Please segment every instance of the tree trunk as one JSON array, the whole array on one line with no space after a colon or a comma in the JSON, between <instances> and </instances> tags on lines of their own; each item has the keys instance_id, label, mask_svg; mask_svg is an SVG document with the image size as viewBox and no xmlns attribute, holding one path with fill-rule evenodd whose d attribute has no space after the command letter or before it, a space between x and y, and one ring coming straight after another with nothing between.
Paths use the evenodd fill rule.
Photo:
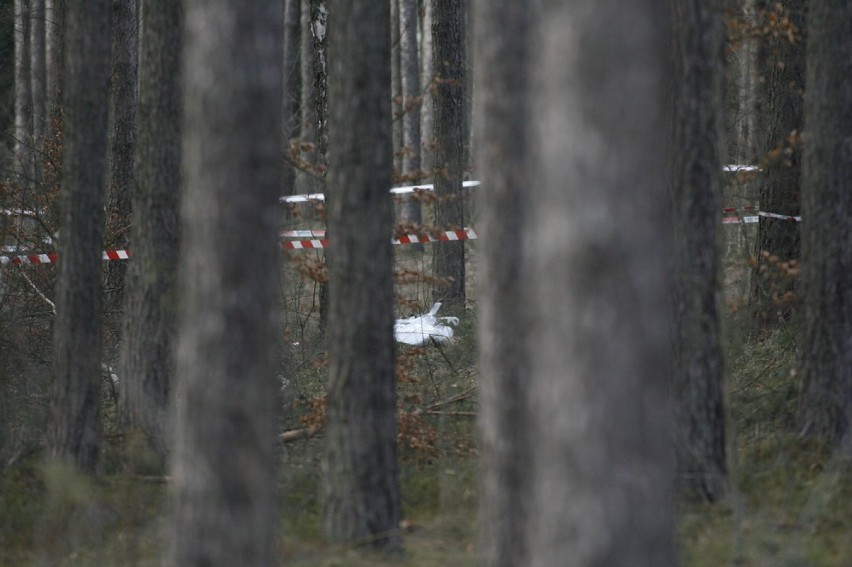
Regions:
<instances>
[{"instance_id":1,"label":"tree trunk","mask_svg":"<svg viewBox=\"0 0 852 567\"><path fill-rule=\"evenodd\" d=\"M674 232L673 267L673 359L671 379L674 399L678 483L687 496L715 502L726 493L726 471L724 394L719 322L716 301L716 286L719 263L716 238L721 206L720 170L721 122L725 40L723 14L714 7L697 0L674 0L672 4L674 19L674 100L672 174L670 185Z\"/></svg>"},{"instance_id":2,"label":"tree trunk","mask_svg":"<svg viewBox=\"0 0 852 567\"><path fill-rule=\"evenodd\" d=\"M403 155L401 172L404 183L418 183L421 178L421 116L420 67L418 53L417 30L418 21L417 0L394 0L400 3L400 49L402 101L402 143ZM408 198L403 200L400 217L403 222L419 225L422 221L420 201ZM422 244L417 248L422 251Z\"/></svg>"},{"instance_id":3,"label":"tree trunk","mask_svg":"<svg viewBox=\"0 0 852 567\"><path fill-rule=\"evenodd\" d=\"M393 120L392 125L393 171L396 176L402 172L403 162L403 132L402 115L404 106L402 100L402 91L400 41L401 36L399 0L389 0L391 8L391 22L390 26L391 40L391 97L393 102L392 109Z\"/></svg>"},{"instance_id":4,"label":"tree trunk","mask_svg":"<svg viewBox=\"0 0 852 567\"><path fill-rule=\"evenodd\" d=\"M25 209L31 206L30 200L34 182L33 116L33 108L31 70L31 29L30 0L14 0L15 18L15 123L14 146L15 168L20 194L20 207Z\"/></svg>"},{"instance_id":5,"label":"tree trunk","mask_svg":"<svg viewBox=\"0 0 852 567\"><path fill-rule=\"evenodd\" d=\"M432 1L421 2L420 35L420 59L421 67L420 76L424 99L421 108L421 135L422 139L421 152L421 167L426 176L432 177L434 146L434 103L433 98L435 87L434 83L433 60L432 24Z\"/></svg>"},{"instance_id":6,"label":"tree trunk","mask_svg":"<svg viewBox=\"0 0 852 567\"><path fill-rule=\"evenodd\" d=\"M33 114L33 147L37 153L41 151L43 141L47 132L48 117L47 112L46 39L45 0L30 0L31 21L30 36L32 108ZM40 186L42 166L41 159L38 155L34 161L35 184Z\"/></svg>"},{"instance_id":7,"label":"tree trunk","mask_svg":"<svg viewBox=\"0 0 852 567\"><path fill-rule=\"evenodd\" d=\"M387 192L391 179L392 153L390 123L390 17L388 1L357 0L337 4L331 18L329 92L331 116L330 146L331 156L329 183L333 190L329 206L329 229L335 244L328 257L330 292L328 339L330 356L325 467L326 531L330 541L370 545L377 548L397 549L402 545L396 531L401 516L396 445L396 401L394 367L392 258L391 242L392 206Z\"/></svg>"},{"instance_id":8,"label":"tree trunk","mask_svg":"<svg viewBox=\"0 0 852 567\"><path fill-rule=\"evenodd\" d=\"M532 441L528 427L526 370L529 363L521 338L530 330L530 321L518 295L517 285L523 278L525 236L530 227L525 224L528 201L523 194L532 173L533 148L530 121L531 90L530 81L534 16L531 1L515 1L504 4L480 0L475 5L475 47L478 62L476 84L481 94L476 121L480 143L477 166L489 191L480 193L479 245L478 282L480 376L480 462L479 557L481 565L491 567L512 567L528 563L524 528L532 512L528 505L531 490L529 468ZM505 224L511 218L513 230L505 230Z\"/></svg>"},{"instance_id":9,"label":"tree trunk","mask_svg":"<svg viewBox=\"0 0 852 567\"><path fill-rule=\"evenodd\" d=\"M294 157L291 153L289 142L299 137L299 100L300 82L299 78L300 60L299 44L301 35L300 26L301 0L285 0L283 71L282 120L285 159L282 184L282 195L290 195L295 193L295 186L296 170L292 162Z\"/></svg>"},{"instance_id":10,"label":"tree trunk","mask_svg":"<svg viewBox=\"0 0 852 567\"><path fill-rule=\"evenodd\" d=\"M435 148L434 165L436 169L434 179L435 192L438 198L435 204L435 224L443 230L462 228L464 224L464 203L462 184L464 175L465 137L464 125L466 72L465 64L466 10L466 0L431 0L433 4L433 66L437 79L434 107ZM448 285L434 290L434 301L441 301L450 307L463 308L465 301L465 254L463 241L442 242L433 247L433 272L436 277L447 279Z\"/></svg>"},{"instance_id":11,"label":"tree trunk","mask_svg":"<svg viewBox=\"0 0 852 567\"><path fill-rule=\"evenodd\" d=\"M852 4L837 0L812 0L808 13L807 90L804 109L807 132L804 154L803 211L802 240L803 305L800 371L801 376L800 421L805 434L828 442L830 446L842 445L846 452L852 451L850 428L852 421L852 312L852 260L849 253L852 248L852 82Z\"/></svg>"},{"instance_id":12,"label":"tree trunk","mask_svg":"<svg viewBox=\"0 0 852 567\"><path fill-rule=\"evenodd\" d=\"M667 1L581 0L547 6L534 33L531 120L535 160L528 183L528 240L524 246L525 263L518 287L519 300L533 323L525 335L506 329L527 348L531 453L529 479L532 490L527 526L528 566L539 567L566 564L597 566L674 566L673 523L674 462L672 452L669 376L670 365L669 284L670 233L665 208L667 186L669 29Z\"/></svg>"},{"instance_id":13,"label":"tree trunk","mask_svg":"<svg viewBox=\"0 0 852 567\"><path fill-rule=\"evenodd\" d=\"M137 124L139 39L138 34L136 0L113 0L112 21L112 67L110 78L109 176L107 198L108 215L105 239L106 248L127 248L130 226L131 199L134 183L134 157ZM117 344L127 266L126 262L110 262L107 267L105 286L105 317L107 348Z\"/></svg>"},{"instance_id":14,"label":"tree trunk","mask_svg":"<svg viewBox=\"0 0 852 567\"><path fill-rule=\"evenodd\" d=\"M312 148L299 153L301 158L309 171L296 171L296 193L317 193L323 191L322 182L316 169L318 162L316 145L317 141L318 118L317 111L315 60L316 56L311 28L311 0L302 0L301 5L301 28L300 39L301 65L300 69L301 77L301 104L300 141L307 146Z\"/></svg>"},{"instance_id":15,"label":"tree trunk","mask_svg":"<svg viewBox=\"0 0 852 567\"><path fill-rule=\"evenodd\" d=\"M238 3L227 0L186 0L183 101L183 177L179 336L177 350L178 410L173 471L175 544L170 564L184 566L274 565L276 522L275 475L275 430L277 399L278 274L281 256L277 233L281 174L281 91L283 4L278 0Z\"/></svg>"},{"instance_id":16,"label":"tree trunk","mask_svg":"<svg viewBox=\"0 0 852 567\"><path fill-rule=\"evenodd\" d=\"M806 36L805 32L806 0L784 0L771 7L783 17L788 15L790 27L777 37L770 34L765 41L765 109L763 113L765 140L764 172L760 189L760 209L766 212L795 217L800 214L801 150L800 136L803 125L803 103ZM798 223L771 217L760 217L757 240L758 254L752 280L752 309L758 319L766 323L789 319L793 309L793 300L797 291L796 280L785 276L779 268L781 263L791 260L798 260L800 255L800 236Z\"/></svg>"},{"instance_id":17,"label":"tree trunk","mask_svg":"<svg viewBox=\"0 0 852 567\"><path fill-rule=\"evenodd\" d=\"M47 112L51 122L58 117L61 106L64 42L65 0L45 0L46 20L46 69L47 91ZM51 135L56 133L51 131Z\"/></svg>"},{"instance_id":18,"label":"tree trunk","mask_svg":"<svg viewBox=\"0 0 852 567\"><path fill-rule=\"evenodd\" d=\"M145 23L140 40L139 112L133 201L134 221L132 235L133 254L127 270L127 289L122 330L120 377L120 409L127 423L142 430L160 456L165 458L168 453L170 432L167 411L173 384L175 331L177 314L176 285L178 267L181 134L180 56L182 47L182 2L175 0L143 0Z\"/></svg>"},{"instance_id":19,"label":"tree trunk","mask_svg":"<svg viewBox=\"0 0 852 567\"><path fill-rule=\"evenodd\" d=\"M67 6L64 111L63 160L61 198L61 239L59 245L60 257L54 331L53 377L53 426L50 444L52 457L72 463L87 472L93 472L97 463L100 442L99 405L101 346L100 320L101 295L100 276L104 219L104 189L106 184L108 123L108 84L110 45L110 16L111 0L88 0L71 3Z\"/></svg>"}]
</instances>

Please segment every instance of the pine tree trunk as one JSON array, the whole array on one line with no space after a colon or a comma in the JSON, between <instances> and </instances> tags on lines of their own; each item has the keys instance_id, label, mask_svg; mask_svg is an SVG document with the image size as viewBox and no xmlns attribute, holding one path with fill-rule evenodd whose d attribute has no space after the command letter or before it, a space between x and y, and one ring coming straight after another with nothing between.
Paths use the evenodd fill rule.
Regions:
<instances>
[{"instance_id":1,"label":"pine tree trunk","mask_svg":"<svg viewBox=\"0 0 852 567\"><path fill-rule=\"evenodd\" d=\"M673 521L674 460L672 454L669 372L670 366L669 282L670 234L665 213L669 111L669 13L667 0L581 0L548 6L541 14L531 53L535 53L531 110L535 162L527 184L529 240L524 245L525 262L517 294L533 323L526 335L511 334L526 343L531 449L529 480L532 490L527 526L528 566L539 567L566 564L597 566L674 566Z\"/></svg>"},{"instance_id":2,"label":"pine tree trunk","mask_svg":"<svg viewBox=\"0 0 852 567\"><path fill-rule=\"evenodd\" d=\"M104 196L107 176L108 100L108 82L110 47L110 18L111 0L88 0L71 3L67 6L66 35L63 153L60 257L57 296L57 315L54 327L53 390L53 426L50 444L52 457L72 463L87 472L93 472L97 463L100 443L99 398L101 375L101 290L100 279L104 218Z\"/></svg>"},{"instance_id":3,"label":"pine tree trunk","mask_svg":"<svg viewBox=\"0 0 852 567\"><path fill-rule=\"evenodd\" d=\"M63 54L65 10L65 0L45 0L46 20L46 70L47 92L47 109L48 117L52 121L58 117L61 106L61 100L63 68ZM56 132L49 131L51 136ZM55 126L51 123L50 130Z\"/></svg>"},{"instance_id":4,"label":"pine tree trunk","mask_svg":"<svg viewBox=\"0 0 852 567\"><path fill-rule=\"evenodd\" d=\"M282 121L285 158L282 185L282 195L290 195L295 193L296 170L292 163L293 157L290 150L289 142L299 137L299 86L300 58L299 44L301 36L300 27L301 0L285 0L284 32L283 76L284 80L282 102Z\"/></svg>"},{"instance_id":5,"label":"pine tree trunk","mask_svg":"<svg viewBox=\"0 0 852 567\"><path fill-rule=\"evenodd\" d=\"M433 66L437 79L434 107L435 148L434 165L436 169L434 179L435 192L438 199L434 205L435 223L442 230L460 229L464 227L464 198L462 190L465 161L465 102L466 68L465 64L466 10L467 3L463 0L431 0L433 9ZM433 293L435 301L443 301L448 307L463 308L465 301L465 250L463 241L451 241L433 245L433 272L436 277L446 278L448 285L436 288Z\"/></svg>"},{"instance_id":6,"label":"pine tree trunk","mask_svg":"<svg viewBox=\"0 0 852 567\"><path fill-rule=\"evenodd\" d=\"M31 205L32 191L34 182L33 117L33 108L31 70L31 29L30 0L14 0L15 20L15 123L14 144L15 170L20 192L20 207L27 210Z\"/></svg>"},{"instance_id":7,"label":"pine tree trunk","mask_svg":"<svg viewBox=\"0 0 852 567\"><path fill-rule=\"evenodd\" d=\"M421 66L420 77L424 98L421 107L421 135L422 139L421 152L421 167L427 177L432 177L434 146L434 104L433 99L435 88L433 66L432 17L432 1L421 2L420 35L420 62Z\"/></svg>"},{"instance_id":8,"label":"pine tree trunk","mask_svg":"<svg viewBox=\"0 0 852 567\"><path fill-rule=\"evenodd\" d=\"M478 329L480 360L480 457L479 558L482 565L490 567L511 567L528 564L524 527L533 511L528 505L531 492L529 466L532 441L528 427L526 370L529 362L521 338L529 332L530 321L518 295L517 285L523 278L525 236L530 227L525 224L528 200L523 193L532 172L532 134L529 118L531 99L530 77L534 18L530 1L516 1L504 4L486 0L481 0L474 6L476 18L475 34L476 58L480 63L475 83L481 94L476 121L480 143L477 166L489 191L480 193L478 283ZM504 230L506 222L513 222L513 231Z\"/></svg>"},{"instance_id":9,"label":"pine tree trunk","mask_svg":"<svg viewBox=\"0 0 852 567\"><path fill-rule=\"evenodd\" d=\"M720 142L725 40L723 14L711 6L692 0L674 0L674 104L671 197L674 231L673 270L673 360L671 380L674 398L678 483L687 496L715 502L726 493L726 470L724 394L719 322L716 301L716 286L719 262L716 237L721 207L720 168Z\"/></svg>"},{"instance_id":10,"label":"pine tree trunk","mask_svg":"<svg viewBox=\"0 0 852 567\"><path fill-rule=\"evenodd\" d=\"M131 199L134 185L134 155L136 140L139 43L137 17L136 0L113 0L112 21L112 64L110 83L109 178L107 192L108 217L105 238L105 246L110 249L122 249L127 247L130 227ZM127 267L126 262L110 262L107 267L104 299L106 344L108 349L117 345L121 320L121 311Z\"/></svg>"},{"instance_id":11,"label":"pine tree trunk","mask_svg":"<svg viewBox=\"0 0 852 567\"><path fill-rule=\"evenodd\" d=\"M397 0L400 4L400 46L402 105L402 140L403 156L401 173L405 184L419 182L421 174L421 139L420 66L418 53L417 30L418 21L416 0ZM404 222L419 225L422 221L420 201L405 198L402 203L400 218ZM422 250L422 245L417 249Z\"/></svg>"},{"instance_id":12,"label":"pine tree trunk","mask_svg":"<svg viewBox=\"0 0 852 567\"><path fill-rule=\"evenodd\" d=\"M800 215L800 193L802 150L800 135L803 127L803 95L805 84L806 0L785 0L775 4L775 8L784 10L791 22L790 35L771 36L766 39L764 61L765 69L764 152L764 170L760 192L760 209L766 212L790 216ZM757 260L752 279L752 309L758 319L766 323L789 319L793 311L797 287L795 279L786 277L779 268L780 263L800 258L800 232L798 223L771 217L760 217L757 240Z\"/></svg>"},{"instance_id":13,"label":"pine tree trunk","mask_svg":"<svg viewBox=\"0 0 852 567\"><path fill-rule=\"evenodd\" d=\"M802 245L803 305L800 371L801 381L800 404L800 421L804 434L829 442L830 446L842 445L845 452L852 452L852 342L852 309L852 263L849 252L852 247L852 91L852 5L845 1L815 0L810 3L808 16L807 77L808 90L805 99L805 119L807 126L804 161Z\"/></svg>"},{"instance_id":14,"label":"pine tree trunk","mask_svg":"<svg viewBox=\"0 0 852 567\"><path fill-rule=\"evenodd\" d=\"M45 0L29 0L31 12L30 46L31 62L31 79L33 122L33 137L34 149L37 153L41 151L43 142L47 132L48 117L47 112L46 37ZM40 185L42 178L42 166L41 159L37 157L34 161L34 173L36 186Z\"/></svg>"},{"instance_id":15,"label":"pine tree trunk","mask_svg":"<svg viewBox=\"0 0 852 567\"><path fill-rule=\"evenodd\" d=\"M402 542L396 533L401 514L396 445L396 401L394 367L392 257L390 238L393 213L388 191L391 179L392 145L390 126L390 17L388 1L357 0L336 4L331 15L329 93L331 121L336 127L330 133L330 185L335 189L329 204L329 229L335 245L328 256L330 291L328 338L330 357L326 437L325 520L327 537L333 542L359 544L385 549L398 549Z\"/></svg>"},{"instance_id":16,"label":"pine tree trunk","mask_svg":"<svg viewBox=\"0 0 852 567\"><path fill-rule=\"evenodd\" d=\"M280 250L277 233L281 174L281 90L283 3L279 0L238 3L227 0L186 0L183 101L183 180L179 334L177 352L178 410L173 471L175 545L169 563L178 566L276 565L274 540L276 531L275 465L279 318L278 309Z\"/></svg>"},{"instance_id":17,"label":"pine tree trunk","mask_svg":"<svg viewBox=\"0 0 852 567\"><path fill-rule=\"evenodd\" d=\"M128 265L120 361L120 408L126 422L144 432L159 455L165 458L169 451L170 434L168 408L173 385L175 332L177 313L176 287L179 248L180 150L181 97L180 90L183 3L176 0L143 0L145 23L140 40L140 56L138 136L136 141L135 190L133 197L134 222L132 236L133 255Z\"/></svg>"}]
</instances>

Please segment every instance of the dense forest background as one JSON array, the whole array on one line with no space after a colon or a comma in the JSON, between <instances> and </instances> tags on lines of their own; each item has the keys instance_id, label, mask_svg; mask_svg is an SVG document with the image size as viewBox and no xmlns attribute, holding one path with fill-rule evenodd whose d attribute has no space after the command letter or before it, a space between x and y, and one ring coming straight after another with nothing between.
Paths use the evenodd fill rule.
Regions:
<instances>
[{"instance_id":1,"label":"dense forest background","mask_svg":"<svg viewBox=\"0 0 852 567\"><path fill-rule=\"evenodd\" d=\"M852 5L842 0L567 0L556 2L469 0L262 0L0 0L0 565L776 565L846 566L852 556L852 275Z\"/></svg>"}]
</instances>

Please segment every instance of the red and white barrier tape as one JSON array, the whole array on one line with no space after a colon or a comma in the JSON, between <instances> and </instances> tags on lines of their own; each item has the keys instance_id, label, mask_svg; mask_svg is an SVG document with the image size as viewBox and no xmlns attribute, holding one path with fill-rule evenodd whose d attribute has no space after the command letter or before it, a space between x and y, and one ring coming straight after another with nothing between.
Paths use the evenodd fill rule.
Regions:
<instances>
[{"instance_id":1,"label":"red and white barrier tape","mask_svg":"<svg viewBox=\"0 0 852 567\"><path fill-rule=\"evenodd\" d=\"M479 235L471 228L457 230L445 231L436 235L427 234L417 235L405 235L392 239L392 244L404 244L449 241L459 241L477 239ZM58 259L58 254L54 253L0 256L0 265L12 264L17 265L35 265L56 263ZM329 239L302 239L298 240L287 240L282 242L282 247L286 249L323 249L329 246ZM105 250L102 255L103 260L127 260L130 256L129 250ZM290 231L296 234L308 231ZM309 231L317 233L321 231Z\"/></svg>"},{"instance_id":2,"label":"red and white barrier tape","mask_svg":"<svg viewBox=\"0 0 852 567\"><path fill-rule=\"evenodd\" d=\"M310 194L303 194L280 197L279 201L283 203L302 203L312 201L324 201L325 197L323 193L314 193ZM435 187L431 184L417 185L390 188L390 193L394 195L400 195L413 193L416 191L433 191ZM471 181L465 181L461 184L466 188L480 186L480 181L473 180Z\"/></svg>"},{"instance_id":3,"label":"red and white barrier tape","mask_svg":"<svg viewBox=\"0 0 852 567\"><path fill-rule=\"evenodd\" d=\"M43 264L56 263L58 259L58 254L55 252L52 253L32 254L25 255L0 256L0 265L14 264L17 265L38 265ZM107 250L102 253L102 260L127 260L130 256L129 250Z\"/></svg>"},{"instance_id":4,"label":"red and white barrier tape","mask_svg":"<svg viewBox=\"0 0 852 567\"><path fill-rule=\"evenodd\" d=\"M435 234L405 235L392 239L392 244L396 245L405 244L450 241L460 241L478 239L475 229L470 228L447 231ZM309 239L307 240L290 240L282 242L282 246L286 249L318 249L327 248L329 244L329 239ZM321 231L310 231L316 233ZM301 231L291 231L296 233Z\"/></svg>"}]
</instances>

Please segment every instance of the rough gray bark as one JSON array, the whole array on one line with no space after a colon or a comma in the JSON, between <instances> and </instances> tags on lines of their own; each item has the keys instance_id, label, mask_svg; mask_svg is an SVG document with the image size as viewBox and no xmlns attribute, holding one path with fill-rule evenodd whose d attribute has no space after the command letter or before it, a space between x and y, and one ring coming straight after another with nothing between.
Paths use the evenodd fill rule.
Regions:
<instances>
[{"instance_id":1,"label":"rough gray bark","mask_svg":"<svg viewBox=\"0 0 852 567\"><path fill-rule=\"evenodd\" d=\"M529 469L531 440L527 426L527 360L522 337L529 333L530 323L516 288L524 273L524 238L528 229L525 212L529 202L523 193L532 172L532 153L530 69L534 59L531 49L534 19L531 1L515 1L503 4L487 0L480 0L474 4L476 58L480 63L475 81L481 95L476 120L480 140L477 166L488 189L480 194L478 283L478 310L480 366L479 417L480 479L478 552L481 565L491 567L512 567L526 564L527 551L524 531L529 515ZM513 230L505 230L506 222L512 222Z\"/></svg>"},{"instance_id":2,"label":"rough gray bark","mask_svg":"<svg viewBox=\"0 0 852 567\"><path fill-rule=\"evenodd\" d=\"M674 465L669 404L669 279L670 231L666 224L667 146L669 66L669 16L667 0L582 0L551 4L542 9L531 52L535 54L531 109L535 162L528 183L528 235L523 251L526 261L517 294L533 323L525 336L512 335L527 348L531 452L530 509L527 525L528 566L537 567L560 565L655 567L674 565L673 524Z\"/></svg>"},{"instance_id":3,"label":"rough gray bark","mask_svg":"<svg viewBox=\"0 0 852 567\"><path fill-rule=\"evenodd\" d=\"M299 129L300 55L299 51L301 0L285 0L283 69L282 122L282 132L284 144L284 167L282 183L282 195L295 194L295 186L296 170L292 162L293 157L290 152L289 142L299 136Z\"/></svg>"},{"instance_id":4,"label":"rough gray bark","mask_svg":"<svg viewBox=\"0 0 852 567\"><path fill-rule=\"evenodd\" d=\"M47 113L52 121L57 117L61 105L63 54L65 10L65 0L45 0L46 22L46 69L47 91Z\"/></svg>"},{"instance_id":5,"label":"rough gray bark","mask_svg":"<svg viewBox=\"0 0 852 567\"><path fill-rule=\"evenodd\" d=\"M146 21L140 38L138 135L136 140L135 189L133 196L134 220L131 239L133 254L127 270L120 359L120 410L127 424L144 432L159 455L164 458L168 455L170 434L168 408L174 381L174 350L177 313L176 289L179 245L180 146L181 100L180 89L183 3L176 0L142 0Z\"/></svg>"},{"instance_id":6,"label":"rough gray bark","mask_svg":"<svg viewBox=\"0 0 852 567\"><path fill-rule=\"evenodd\" d=\"M108 197L110 214L109 226L111 234L107 234L108 246L125 246L127 242L127 233L133 188L134 151L136 139L139 43L137 20L136 0L113 0L112 23L112 68L110 78L110 172Z\"/></svg>"},{"instance_id":7,"label":"rough gray bark","mask_svg":"<svg viewBox=\"0 0 852 567\"><path fill-rule=\"evenodd\" d=\"M832 446L841 445L846 452L852 452L850 425L852 421L852 311L852 262L849 252L852 247L852 90L852 5L844 1L811 0L808 15L807 86L804 111L807 130L804 155L802 247L803 303L800 373L801 378L800 419L803 432L807 435L825 440Z\"/></svg>"},{"instance_id":8,"label":"rough gray bark","mask_svg":"<svg viewBox=\"0 0 852 567\"><path fill-rule=\"evenodd\" d=\"M29 0L31 21L30 36L31 76L32 105L33 113L33 146L36 153L40 152L47 130L48 119L47 110L46 43L45 0ZM34 165L35 182L40 185L41 179L41 160L37 155Z\"/></svg>"},{"instance_id":9,"label":"rough gray bark","mask_svg":"<svg viewBox=\"0 0 852 567\"><path fill-rule=\"evenodd\" d=\"M418 17L417 0L394 0L400 3L400 63L402 106L403 113L401 118L402 130L402 177L405 183L419 182L421 175L421 118L420 114L421 102L420 76L417 34ZM420 224L422 219L420 202L412 199L407 199L402 202L401 217L402 222Z\"/></svg>"},{"instance_id":10,"label":"rough gray bark","mask_svg":"<svg viewBox=\"0 0 852 567\"><path fill-rule=\"evenodd\" d=\"M328 339L330 358L327 410L325 474L325 528L330 541L369 545L376 548L397 549L401 544L397 531L401 513L396 444L396 401L394 367L392 259L391 243L392 209L388 193L391 177L392 149L390 126L390 17L388 1L357 0L337 4L331 17L329 91L332 129L329 133L331 156L329 183L332 188L328 224L335 243L328 257L330 292Z\"/></svg>"},{"instance_id":11,"label":"rough gray bark","mask_svg":"<svg viewBox=\"0 0 852 567\"><path fill-rule=\"evenodd\" d=\"M300 42L301 64L300 70L301 76L301 103L300 140L303 144L312 145L313 149L301 152L300 157L307 166L309 171L300 170L295 173L296 193L315 193L323 191L323 184L316 171L318 160L316 147L318 122L315 80L315 55L313 35L311 29L311 0L302 0L301 5L301 25Z\"/></svg>"},{"instance_id":12,"label":"rough gray bark","mask_svg":"<svg viewBox=\"0 0 852 567\"><path fill-rule=\"evenodd\" d=\"M420 43L421 83L424 97L421 107L421 135L422 139L421 154L421 168L429 177L433 168L434 118L434 105L433 100L434 88L432 28L432 1L424 1L421 6L420 31Z\"/></svg>"},{"instance_id":13,"label":"rough gray bark","mask_svg":"<svg viewBox=\"0 0 852 567\"><path fill-rule=\"evenodd\" d=\"M31 29L30 0L14 0L15 38L15 124L14 143L15 169L20 190L21 208L28 208L34 181L33 117L33 108L31 70Z\"/></svg>"},{"instance_id":14,"label":"rough gray bark","mask_svg":"<svg viewBox=\"0 0 852 567\"><path fill-rule=\"evenodd\" d=\"M716 295L719 261L716 238L721 206L721 122L725 44L723 14L717 8L699 0L673 0L674 48L672 172L670 187L674 241L672 274L674 279L672 349L673 355L671 380L675 415L675 442L679 485L688 497L716 501L725 494L727 478L723 373Z\"/></svg>"},{"instance_id":15,"label":"rough gray bark","mask_svg":"<svg viewBox=\"0 0 852 567\"><path fill-rule=\"evenodd\" d=\"M101 294L100 275L104 219L104 191L107 171L108 105L108 83L110 44L110 16L111 0L88 0L67 5L65 74L62 188L60 193L61 223L60 257L56 305L58 314L54 325L53 390L53 421L50 442L51 456L69 462L86 471L93 472L97 463L100 442L99 405L101 346L100 317Z\"/></svg>"},{"instance_id":16,"label":"rough gray bark","mask_svg":"<svg viewBox=\"0 0 852 567\"><path fill-rule=\"evenodd\" d=\"M189 0L185 1L183 107L183 180L179 334L177 356L178 410L173 471L175 544L170 564L196 566L273 565L276 527L275 470L275 429L277 400L278 268L281 259L277 233L278 202L281 186L281 121L283 26L283 3L279 0L236 3L229 0Z\"/></svg>"},{"instance_id":17,"label":"rough gray bark","mask_svg":"<svg viewBox=\"0 0 852 567\"><path fill-rule=\"evenodd\" d=\"M466 70L465 64L466 10L467 0L431 0L433 12L433 66L436 76L436 91L434 99L434 128L435 142L434 165L435 169L434 186L438 199L434 206L435 224L445 231L464 227L464 201L462 189L465 163L465 100ZM433 272L436 277L446 278L450 284L434 289L434 300L443 302L449 307L463 307L465 302L465 254L463 241L452 241L433 246Z\"/></svg>"},{"instance_id":18,"label":"rough gray bark","mask_svg":"<svg viewBox=\"0 0 852 567\"><path fill-rule=\"evenodd\" d=\"M402 114L403 110L402 91L400 41L401 36L400 23L400 9L399 0L389 0L391 8L391 22L390 26L391 42L391 96L393 103L392 110L393 120L392 124L393 170L395 174L401 173L403 165L403 133Z\"/></svg>"},{"instance_id":19,"label":"rough gray bark","mask_svg":"<svg viewBox=\"0 0 852 567\"><path fill-rule=\"evenodd\" d=\"M113 0L112 11L112 67L110 75L109 177L107 191L107 222L105 238L105 246L110 249L122 249L127 247L130 227L131 200L134 184L134 156L137 126L139 45L136 0ZM126 262L110 262L107 267L104 289L105 337L108 351L117 344L121 319L121 311L127 267Z\"/></svg>"},{"instance_id":20,"label":"rough gray bark","mask_svg":"<svg viewBox=\"0 0 852 567\"><path fill-rule=\"evenodd\" d=\"M805 60L807 0L784 0L773 5L772 10L783 10L791 22L790 34L770 35L765 39L763 62L764 66L764 105L762 115L764 169L760 191L760 209L772 213L793 216L800 215L800 190L802 153L799 135L803 128L803 96L805 85ZM796 280L779 275L778 262L800 259L800 223L775 218L761 217L758 225L757 248L759 252L752 279L752 309L760 321L768 323L789 319L793 308L789 292L796 294Z\"/></svg>"}]
</instances>

